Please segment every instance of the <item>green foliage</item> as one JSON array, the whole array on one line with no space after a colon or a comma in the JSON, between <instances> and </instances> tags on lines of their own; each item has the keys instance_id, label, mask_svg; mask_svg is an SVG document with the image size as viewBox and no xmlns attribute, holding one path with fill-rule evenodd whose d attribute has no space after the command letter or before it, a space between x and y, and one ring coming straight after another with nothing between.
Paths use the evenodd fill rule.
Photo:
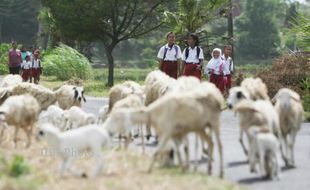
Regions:
<instances>
[{"instance_id":1,"label":"green foliage","mask_svg":"<svg viewBox=\"0 0 310 190\"><path fill-rule=\"evenodd\" d=\"M266 58L271 57L277 54L277 49L280 45L279 29L278 24L279 20L277 17L281 8L281 4L279 0L247 0L244 8L244 12L236 22L237 30L238 34L237 47L236 49L239 55L243 57Z\"/></svg>"},{"instance_id":2,"label":"green foliage","mask_svg":"<svg viewBox=\"0 0 310 190\"><path fill-rule=\"evenodd\" d=\"M8 62L8 52L10 48L10 44L8 44L2 43L4 44L0 44L0 74L8 74L9 72L7 64Z\"/></svg>"},{"instance_id":3,"label":"green foliage","mask_svg":"<svg viewBox=\"0 0 310 190\"><path fill-rule=\"evenodd\" d=\"M61 44L60 46L52 50L46 54L43 58L44 60L42 64L43 64L43 71L44 75L51 76L55 76L60 80L68 80L72 78L88 79L92 76L90 63L89 63L88 59L84 57L84 56L74 49L68 46Z\"/></svg>"},{"instance_id":4,"label":"green foliage","mask_svg":"<svg viewBox=\"0 0 310 190\"><path fill-rule=\"evenodd\" d=\"M305 93L306 92L302 98L303 105L304 109L306 112L310 112L310 74L304 81L303 79L302 85L304 89Z\"/></svg>"},{"instance_id":5,"label":"green foliage","mask_svg":"<svg viewBox=\"0 0 310 190\"><path fill-rule=\"evenodd\" d=\"M13 160L7 165L7 171L10 176L15 177L19 177L23 175L31 173L30 172L30 167L26 161L25 161L23 156L19 155L15 155Z\"/></svg>"},{"instance_id":6,"label":"green foliage","mask_svg":"<svg viewBox=\"0 0 310 190\"><path fill-rule=\"evenodd\" d=\"M297 44L302 50L310 52L310 19L305 17L301 15L300 14L297 18L296 23L293 28L292 31L292 32L296 34L297 42Z\"/></svg>"}]
</instances>

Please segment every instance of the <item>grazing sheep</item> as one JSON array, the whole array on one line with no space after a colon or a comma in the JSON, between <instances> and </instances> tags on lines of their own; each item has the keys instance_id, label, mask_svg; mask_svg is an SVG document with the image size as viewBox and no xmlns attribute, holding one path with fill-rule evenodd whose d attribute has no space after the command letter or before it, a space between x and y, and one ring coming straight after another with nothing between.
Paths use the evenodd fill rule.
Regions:
<instances>
[{"instance_id":1,"label":"grazing sheep","mask_svg":"<svg viewBox=\"0 0 310 190\"><path fill-rule=\"evenodd\" d=\"M266 84L259 78L254 78L250 77L245 79L241 82L241 87L245 88L248 92L250 96L251 99L255 101L256 100L269 100L268 91Z\"/></svg>"},{"instance_id":2,"label":"grazing sheep","mask_svg":"<svg viewBox=\"0 0 310 190\"><path fill-rule=\"evenodd\" d=\"M251 138L250 145L249 160L251 173L256 171L255 167L257 162L259 164L260 172L262 177L267 177L273 179L280 179L280 166L281 160L280 145L277 139L274 134L270 132L267 126L251 126L248 130L249 135Z\"/></svg>"},{"instance_id":3,"label":"grazing sheep","mask_svg":"<svg viewBox=\"0 0 310 190\"><path fill-rule=\"evenodd\" d=\"M66 122L64 115L64 110L55 105L50 105L47 110L40 113L38 121L39 125L41 125L45 123L50 123L57 127L62 131L64 131L65 130Z\"/></svg>"},{"instance_id":4,"label":"grazing sheep","mask_svg":"<svg viewBox=\"0 0 310 190\"><path fill-rule=\"evenodd\" d=\"M0 107L0 125L6 124L10 125L15 126L14 141L16 147L17 145L17 137L19 129L23 129L27 135L28 140L26 146L27 147L29 147L31 143L31 138L32 130L37 120L37 116L40 108L38 103L36 99L32 96L28 94L17 96L12 96L7 99L6 100ZM0 133L3 134L3 131Z\"/></svg>"},{"instance_id":5,"label":"grazing sheep","mask_svg":"<svg viewBox=\"0 0 310 190\"><path fill-rule=\"evenodd\" d=\"M303 107L301 102L300 97L296 92L290 89L286 88L281 88L272 100L275 104L275 108L279 115L280 122L280 126L284 142L285 154L285 162L286 166L295 166L294 155L294 149L295 139L298 131L300 130L303 119Z\"/></svg>"},{"instance_id":6,"label":"grazing sheep","mask_svg":"<svg viewBox=\"0 0 310 190\"><path fill-rule=\"evenodd\" d=\"M65 130L69 130L74 129L87 125L96 123L96 119L94 114L90 113L87 113L81 109L82 108L75 106L73 106L69 109L64 111L63 116L64 117L66 122L65 126Z\"/></svg>"},{"instance_id":7,"label":"grazing sheep","mask_svg":"<svg viewBox=\"0 0 310 190\"><path fill-rule=\"evenodd\" d=\"M110 106L106 105L102 107L101 107L98 112L98 115L97 124L103 124L107 118L108 116L108 111L109 107Z\"/></svg>"},{"instance_id":8,"label":"grazing sheep","mask_svg":"<svg viewBox=\"0 0 310 190\"><path fill-rule=\"evenodd\" d=\"M21 76L19 75L17 75L9 74L5 76L2 80L0 87L4 88L13 86L17 84L22 83L22 81L23 81Z\"/></svg>"},{"instance_id":9,"label":"grazing sheep","mask_svg":"<svg viewBox=\"0 0 310 190\"><path fill-rule=\"evenodd\" d=\"M101 150L102 146L110 146L110 137L107 131L97 125L88 125L84 127L76 129L70 131L66 131L61 133L58 128L55 127L51 124L44 124L40 129L37 134L37 140L45 139L52 149L56 151L62 158L62 162L60 170L60 175L62 176L65 170L68 170L75 175L83 177L87 176L85 173L76 171L71 168L72 163L82 152L86 150L90 150L94 154L96 161L96 166L94 170L93 175L94 176L98 175L101 171L103 163L102 162L102 155Z\"/></svg>"},{"instance_id":10,"label":"grazing sheep","mask_svg":"<svg viewBox=\"0 0 310 190\"><path fill-rule=\"evenodd\" d=\"M86 102L86 98L84 96L84 88L71 85L63 85L57 90L55 92L56 97L59 107L65 110L65 109L69 109L70 107L75 106L81 107L82 101Z\"/></svg>"},{"instance_id":11,"label":"grazing sheep","mask_svg":"<svg viewBox=\"0 0 310 190\"><path fill-rule=\"evenodd\" d=\"M219 146L220 160L220 176L223 177L224 173L223 169L222 146L220 139L219 129L220 115L224 100L219 90L214 87L216 86L206 83L202 83L200 87L195 91L182 94L177 94L171 93L164 96L148 106L149 107L133 110L135 109L117 110L119 118L124 120L124 122L128 122L127 126L133 123L149 123L153 125L160 137L158 148L153 158L149 171L151 171L155 160L158 154L163 150L170 139L175 143L176 147L178 147L186 135L190 132L194 132L200 135L200 137L208 143L210 160L213 159L213 148L212 135L205 132L205 128L209 128L210 132L214 131ZM208 162L208 173L212 174L212 161ZM180 165L184 166L177 148L176 148ZM188 166L188 158L187 156L185 168Z\"/></svg>"},{"instance_id":12,"label":"grazing sheep","mask_svg":"<svg viewBox=\"0 0 310 190\"><path fill-rule=\"evenodd\" d=\"M15 85L9 88L5 88L5 89L1 91L5 93L0 93L0 102L5 100L7 97L15 95L20 95L29 93L30 94L37 100L40 106L40 111L47 109L48 107L56 102L56 98L54 92L47 88L40 85L38 85L31 83L24 83L24 82Z\"/></svg>"}]
</instances>

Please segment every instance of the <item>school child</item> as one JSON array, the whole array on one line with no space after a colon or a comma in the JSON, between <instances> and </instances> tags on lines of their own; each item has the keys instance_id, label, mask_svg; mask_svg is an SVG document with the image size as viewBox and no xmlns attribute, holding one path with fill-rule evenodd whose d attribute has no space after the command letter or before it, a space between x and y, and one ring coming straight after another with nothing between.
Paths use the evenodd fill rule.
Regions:
<instances>
[{"instance_id":1,"label":"school child","mask_svg":"<svg viewBox=\"0 0 310 190\"><path fill-rule=\"evenodd\" d=\"M33 57L31 69L31 75L33 79L35 84L38 84L40 80L40 76L42 72L42 70L41 61L39 55L40 57L40 53L39 50L35 50L33 54Z\"/></svg>"},{"instance_id":2,"label":"school child","mask_svg":"<svg viewBox=\"0 0 310 190\"><path fill-rule=\"evenodd\" d=\"M226 89L228 95L228 91L231 87L232 81L232 75L234 67L232 58L230 57L232 50L232 46L230 45L225 45L224 48L224 55L223 53L222 58L224 61L226 70L225 75L227 78Z\"/></svg>"},{"instance_id":3,"label":"school child","mask_svg":"<svg viewBox=\"0 0 310 190\"><path fill-rule=\"evenodd\" d=\"M187 42L188 46L183 52L183 58L182 56L183 63L182 67L183 75L186 76L192 76L196 77L201 80L201 73L203 62L204 57L203 55L203 51L199 46L199 39L197 35L195 34L190 34L188 37Z\"/></svg>"},{"instance_id":4,"label":"school child","mask_svg":"<svg viewBox=\"0 0 310 190\"><path fill-rule=\"evenodd\" d=\"M179 46L175 44L175 35L173 32L169 32L166 36L167 42L167 44L161 47L159 51L157 56L160 60L159 65L159 69L164 72L171 77L175 78L176 79L180 74L180 70L179 72L180 66L181 54L181 50Z\"/></svg>"},{"instance_id":5,"label":"school child","mask_svg":"<svg viewBox=\"0 0 310 190\"><path fill-rule=\"evenodd\" d=\"M23 82L27 82L29 79L31 72L31 64L30 57L31 56L27 55L26 54L25 59L22 63L21 65L22 73L21 71Z\"/></svg>"},{"instance_id":6,"label":"school child","mask_svg":"<svg viewBox=\"0 0 310 190\"><path fill-rule=\"evenodd\" d=\"M221 49L217 48L214 48L212 52L212 59L210 60L205 68L205 74L207 74L210 76L209 81L213 83L218 87L223 94L226 86L227 80L227 79L225 75L226 73L227 68L225 67L225 63L221 56Z\"/></svg>"}]
</instances>

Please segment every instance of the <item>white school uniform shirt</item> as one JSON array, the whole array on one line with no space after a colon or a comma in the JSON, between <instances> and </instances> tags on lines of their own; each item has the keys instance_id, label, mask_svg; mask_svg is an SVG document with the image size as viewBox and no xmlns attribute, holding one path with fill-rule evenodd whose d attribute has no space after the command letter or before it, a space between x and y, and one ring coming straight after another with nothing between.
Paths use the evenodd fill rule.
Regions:
<instances>
[{"instance_id":1,"label":"white school uniform shirt","mask_svg":"<svg viewBox=\"0 0 310 190\"><path fill-rule=\"evenodd\" d=\"M227 60L223 54L222 56L222 60L224 61L225 65L224 73L225 75L229 75L232 74L233 70L233 61L231 57L228 57Z\"/></svg>"},{"instance_id":2,"label":"white school uniform shirt","mask_svg":"<svg viewBox=\"0 0 310 190\"><path fill-rule=\"evenodd\" d=\"M159 51L157 56L159 59L163 59L164 57L164 53L166 48L167 49L166 54L164 61L177 61L177 59L181 59L181 50L179 46L175 44L170 48L167 43L166 45L162 46ZM176 51L177 48L177 53Z\"/></svg>"},{"instance_id":3,"label":"white school uniform shirt","mask_svg":"<svg viewBox=\"0 0 310 190\"><path fill-rule=\"evenodd\" d=\"M28 61L24 60L21 65L21 68L24 69L30 69L31 67L31 63L32 65L31 61Z\"/></svg>"},{"instance_id":4,"label":"white school uniform shirt","mask_svg":"<svg viewBox=\"0 0 310 190\"><path fill-rule=\"evenodd\" d=\"M189 49L189 53L187 58L186 59L185 53L187 48L186 47L183 51L182 60L186 62L187 63L192 63L199 64L199 60L202 59L204 59L203 51L201 47L200 50L198 57L197 57L196 53L197 55L197 48L199 47L195 46L194 48L188 47Z\"/></svg>"},{"instance_id":5,"label":"white school uniform shirt","mask_svg":"<svg viewBox=\"0 0 310 190\"><path fill-rule=\"evenodd\" d=\"M35 60L35 58L32 62L32 68L40 68L40 64L42 63L39 64L40 61L41 63L40 59Z\"/></svg>"}]
</instances>

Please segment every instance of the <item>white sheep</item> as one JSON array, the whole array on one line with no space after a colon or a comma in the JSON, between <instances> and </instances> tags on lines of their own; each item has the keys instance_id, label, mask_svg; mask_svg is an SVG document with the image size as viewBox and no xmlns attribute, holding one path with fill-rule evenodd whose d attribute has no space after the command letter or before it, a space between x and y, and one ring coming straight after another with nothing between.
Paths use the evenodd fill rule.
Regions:
<instances>
[{"instance_id":1,"label":"white sheep","mask_svg":"<svg viewBox=\"0 0 310 190\"><path fill-rule=\"evenodd\" d=\"M47 88L43 86L31 83L27 83L23 82L15 85L9 88L5 88L5 95L3 94L2 93L1 100L2 101L8 97L10 96L17 95L27 94L28 93L32 95L38 102L40 106L40 111L47 109L48 107L56 102L56 98L54 92Z\"/></svg>"},{"instance_id":2,"label":"white sheep","mask_svg":"<svg viewBox=\"0 0 310 190\"><path fill-rule=\"evenodd\" d=\"M82 101L86 102L86 98L84 96L84 88L79 86L67 85L62 85L60 88L55 91L56 98L58 103L59 107L65 110L65 109L69 109L70 107L75 106L81 107Z\"/></svg>"},{"instance_id":3,"label":"white sheep","mask_svg":"<svg viewBox=\"0 0 310 190\"><path fill-rule=\"evenodd\" d=\"M70 109L64 111L63 113L63 117L64 117L66 122L65 126L65 130L69 130L74 129L87 125L96 123L96 119L94 114L90 113L87 113L81 109L82 108L76 106L72 106Z\"/></svg>"},{"instance_id":4,"label":"white sheep","mask_svg":"<svg viewBox=\"0 0 310 190\"><path fill-rule=\"evenodd\" d=\"M250 145L249 160L250 168L251 172L255 172L256 168L255 167L257 162L259 164L260 172L262 177L267 177L273 179L280 179L280 170L281 160L280 145L275 135L265 126L251 126L248 130L249 135L251 138Z\"/></svg>"},{"instance_id":5,"label":"white sheep","mask_svg":"<svg viewBox=\"0 0 310 190\"><path fill-rule=\"evenodd\" d=\"M57 127L62 131L66 130L65 129L66 123L67 122L65 117L64 116L64 110L55 105L50 105L46 111L42 111L39 116L38 123L40 125L44 124L45 123L50 123Z\"/></svg>"},{"instance_id":6,"label":"white sheep","mask_svg":"<svg viewBox=\"0 0 310 190\"><path fill-rule=\"evenodd\" d=\"M145 108L137 109L139 110L131 109L127 109L117 110L118 119L122 119L129 126L133 123L150 123L155 127L156 131L159 135L160 139L158 148L154 156L149 169L150 172L157 156L165 147L170 139L173 140L177 147L179 147L180 143L189 132L194 132L200 135L202 139L208 143L210 160L213 159L213 148L212 135L207 133L204 129L208 128L212 131L214 131L218 144L220 156L220 176L223 177L224 173L223 168L222 145L220 139L220 130L219 126L221 109L222 109L224 100L219 90L214 85L207 83L202 83L201 86L194 91L182 94L177 94L171 93L162 97ZM208 173L212 174L212 161L208 162ZM181 165L183 165L178 148L176 148L177 152L177 156ZM185 168L188 166L188 158L187 156Z\"/></svg>"},{"instance_id":7,"label":"white sheep","mask_svg":"<svg viewBox=\"0 0 310 190\"><path fill-rule=\"evenodd\" d=\"M110 137L107 131L97 125L88 125L84 127L68 131L63 132L61 133L58 128L55 127L51 124L44 124L40 129L37 134L37 140L45 139L52 149L62 157L62 162L60 170L60 175L62 176L66 169L75 175L84 177L88 176L85 173L73 170L71 166L72 163L76 158L78 156L86 150L90 150L95 157L96 161L96 166L93 173L93 176L100 174L103 165L102 158L103 160L101 150L102 146L110 146Z\"/></svg>"},{"instance_id":8,"label":"white sheep","mask_svg":"<svg viewBox=\"0 0 310 190\"><path fill-rule=\"evenodd\" d=\"M241 87L245 88L248 92L250 96L251 99L255 101L256 100L269 100L268 91L266 84L260 79L262 78L254 78L250 77L245 79L241 82Z\"/></svg>"},{"instance_id":9,"label":"white sheep","mask_svg":"<svg viewBox=\"0 0 310 190\"><path fill-rule=\"evenodd\" d=\"M277 93L272 100L275 104L275 108L279 115L280 122L280 126L284 142L285 154L285 162L286 166L295 166L294 155L294 149L295 139L298 131L300 130L303 119L303 112L304 114L303 108L300 97L296 92L290 89L286 88L281 88Z\"/></svg>"},{"instance_id":10,"label":"white sheep","mask_svg":"<svg viewBox=\"0 0 310 190\"><path fill-rule=\"evenodd\" d=\"M98 114L97 124L103 124L107 118L108 116L109 105L104 105L106 106L103 106L99 109Z\"/></svg>"},{"instance_id":11,"label":"white sheep","mask_svg":"<svg viewBox=\"0 0 310 190\"><path fill-rule=\"evenodd\" d=\"M23 81L21 76L17 74L9 74L5 76L2 80L0 87L4 88L13 86L17 84L22 83L22 81Z\"/></svg>"},{"instance_id":12,"label":"white sheep","mask_svg":"<svg viewBox=\"0 0 310 190\"><path fill-rule=\"evenodd\" d=\"M123 84L116 84L118 85L114 85L109 91L109 100L108 109L108 113L110 113L115 103L120 100L126 97L131 94L133 94L133 90L130 87L122 85Z\"/></svg>"},{"instance_id":13,"label":"white sheep","mask_svg":"<svg viewBox=\"0 0 310 190\"><path fill-rule=\"evenodd\" d=\"M15 126L14 141L16 147L17 145L17 137L19 129L23 129L25 132L27 136L28 140L26 146L27 147L29 147L31 143L31 136L33 128L37 120L38 113L40 108L38 103L36 99L32 96L28 94L17 96L12 96L5 100L5 101L0 107L0 123L1 127L5 123L9 125ZM3 134L3 131L0 133Z\"/></svg>"}]
</instances>

